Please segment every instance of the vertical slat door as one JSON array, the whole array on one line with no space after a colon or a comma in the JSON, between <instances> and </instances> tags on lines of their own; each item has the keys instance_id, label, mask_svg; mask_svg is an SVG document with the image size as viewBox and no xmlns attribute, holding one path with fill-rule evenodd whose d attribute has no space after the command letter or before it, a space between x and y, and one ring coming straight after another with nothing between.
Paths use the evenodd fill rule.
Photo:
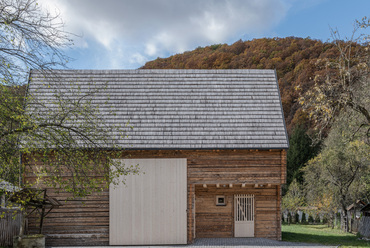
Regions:
<instances>
[{"instance_id":1,"label":"vertical slat door","mask_svg":"<svg viewBox=\"0 0 370 248\"><path fill-rule=\"evenodd\" d=\"M238 195L234 195L234 205L235 231L234 236L237 237L254 237L254 195L240 194L236 194Z\"/></svg>"},{"instance_id":2,"label":"vertical slat door","mask_svg":"<svg viewBox=\"0 0 370 248\"><path fill-rule=\"evenodd\" d=\"M110 216L109 231L109 241L110 245L152 245L175 244L187 244L187 164L186 159L125 159L121 161L127 166L138 164L140 169L140 175L131 175L125 176L125 185L122 184L117 187L111 186L109 192Z\"/></svg>"}]
</instances>

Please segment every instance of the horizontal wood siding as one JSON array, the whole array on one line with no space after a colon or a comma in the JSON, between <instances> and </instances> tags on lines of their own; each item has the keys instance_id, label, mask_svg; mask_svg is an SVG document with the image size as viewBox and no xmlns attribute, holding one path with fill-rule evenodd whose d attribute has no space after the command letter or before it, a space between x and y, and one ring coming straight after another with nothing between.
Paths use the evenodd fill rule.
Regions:
<instances>
[{"instance_id":1,"label":"horizontal wood siding","mask_svg":"<svg viewBox=\"0 0 370 248\"><path fill-rule=\"evenodd\" d=\"M95 194L83 199L78 199L65 201L70 194L66 193L61 193L57 194L53 189L47 189L48 195L56 198L62 202L63 206L53 209L44 220L43 234L47 235L46 242L46 246L70 246L99 245L108 245L109 237L109 193L108 189L100 194ZM39 215L33 214L29 219L29 229L31 233L37 233L39 226Z\"/></svg>"},{"instance_id":2,"label":"horizontal wood siding","mask_svg":"<svg viewBox=\"0 0 370 248\"><path fill-rule=\"evenodd\" d=\"M282 173L285 168L282 164L282 150L233 150L163 150L162 151L152 150L139 151L139 150L130 151L130 158L187 158L188 168L188 183L193 184L206 183L210 184L223 183L246 183L250 184L261 183L280 184L282 180Z\"/></svg>"},{"instance_id":3,"label":"horizontal wood siding","mask_svg":"<svg viewBox=\"0 0 370 248\"><path fill-rule=\"evenodd\" d=\"M281 153L281 184L285 184L286 183L287 171L287 152L286 150L282 150Z\"/></svg>"},{"instance_id":4,"label":"horizontal wood siding","mask_svg":"<svg viewBox=\"0 0 370 248\"><path fill-rule=\"evenodd\" d=\"M234 231L233 200L234 194L251 194L255 195L255 237L259 237L275 239L279 239L280 235L280 220L278 221L279 214L278 199L277 194L278 186L274 186L261 188L256 188L252 185L247 185L243 189L240 183L230 188L229 185L220 185L220 189L213 185L207 185L207 189L200 185L196 185L196 204L195 208L196 212L196 238L234 237ZM225 206L216 206L215 201L217 195L225 195L227 204Z\"/></svg>"},{"instance_id":5,"label":"horizontal wood siding","mask_svg":"<svg viewBox=\"0 0 370 248\"><path fill-rule=\"evenodd\" d=\"M220 235L231 237L233 231L230 222L230 214L225 211L218 213L218 218L221 224L216 223L216 218L213 212L208 214L199 212L196 206L200 204L195 196L195 205L191 185L196 185L199 193L203 192L199 185L206 184L214 186L218 183L223 184L249 184L249 188L256 184L272 184L271 188L264 190L251 188L246 194L256 193L256 220L255 232L257 237L262 237L278 239L277 232L279 228L277 223L280 223L276 186L285 181L286 165L286 150L251 150L247 149L237 150L230 149L226 150L137 150L127 151L131 158L187 158L188 180L188 242L209 232L221 233ZM45 220L43 232L48 235L46 241L47 245L57 245L61 246L76 245L109 245L109 189L100 195L93 195L86 198L65 202L69 195L65 193L55 194L51 188L47 193L61 201L65 205L52 211ZM29 226L32 232L36 232L37 217L32 217ZM201 230L201 225L205 226L209 221L212 226ZM26 174L25 180L33 180L32 175ZM206 197L202 200L211 202L210 198ZM222 226L222 230L217 229L217 225ZM235 193L228 192L230 197Z\"/></svg>"},{"instance_id":6,"label":"horizontal wood siding","mask_svg":"<svg viewBox=\"0 0 370 248\"><path fill-rule=\"evenodd\" d=\"M188 214L187 215L187 231L188 231L187 235L188 239L187 241L188 243L192 243L192 242L195 237L195 185L193 184L188 184L188 203L187 201L188 206L187 210Z\"/></svg>"}]
</instances>

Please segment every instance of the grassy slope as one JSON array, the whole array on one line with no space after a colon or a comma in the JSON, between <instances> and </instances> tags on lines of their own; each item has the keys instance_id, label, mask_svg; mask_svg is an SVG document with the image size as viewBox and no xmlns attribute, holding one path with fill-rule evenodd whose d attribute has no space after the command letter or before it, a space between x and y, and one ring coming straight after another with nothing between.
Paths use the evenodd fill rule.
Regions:
<instances>
[{"instance_id":1,"label":"grassy slope","mask_svg":"<svg viewBox=\"0 0 370 248\"><path fill-rule=\"evenodd\" d=\"M358 240L358 236L357 238L356 235L348 233L344 233L340 230L328 228L326 225L282 225L282 237L284 241L296 242L313 243L317 243L325 245L336 245L334 246L342 245L339 247L370 247L370 241Z\"/></svg>"}]
</instances>

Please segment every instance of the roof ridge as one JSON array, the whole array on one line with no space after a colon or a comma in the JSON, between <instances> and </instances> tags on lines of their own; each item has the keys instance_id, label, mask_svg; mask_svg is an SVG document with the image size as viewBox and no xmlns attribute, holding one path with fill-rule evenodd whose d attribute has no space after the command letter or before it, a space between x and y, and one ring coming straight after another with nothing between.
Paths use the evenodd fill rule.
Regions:
<instances>
[{"instance_id":1,"label":"roof ridge","mask_svg":"<svg viewBox=\"0 0 370 248\"><path fill-rule=\"evenodd\" d=\"M218 74L230 73L239 74L252 73L263 74L263 72L274 73L274 69L55 69L49 70L44 71L40 70L32 70L31 73L38 73L42 72L49 73L53 72L56 73L72 72L89 73L100 73L104 74L109 73L109 74L122 73L140 73L145 74L156 73L160 72L165 74L172 73L184 74L201 73L207 74L211 73Z\"/></svg>"}]
</instances>

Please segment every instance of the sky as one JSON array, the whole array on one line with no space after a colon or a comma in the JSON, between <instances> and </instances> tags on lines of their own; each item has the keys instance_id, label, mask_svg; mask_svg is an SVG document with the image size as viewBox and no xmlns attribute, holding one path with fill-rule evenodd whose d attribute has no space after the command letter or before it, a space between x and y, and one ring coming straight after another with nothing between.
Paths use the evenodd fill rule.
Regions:
<instances>
[{"instance_id":1,"label":"sky","mask_svg":"<svg viewBox=\"0 0 370 248\"><path fill-rule=\"evenodd\" d=\"M148 61L169 56L209 45L224 43L231 44L239 40L249 40L266 37L285 37L292 36L330 41L330 28L339 30L342 37L351 36L354 21L370 15L370 0L180 0L52 0L41 0L40 5L53 13L58 12L65 24L65 31L73 33L74 45L64 51L72 59L67 66L72 69L135 69L141 67Z\"/></svg>"}]
</instances>

